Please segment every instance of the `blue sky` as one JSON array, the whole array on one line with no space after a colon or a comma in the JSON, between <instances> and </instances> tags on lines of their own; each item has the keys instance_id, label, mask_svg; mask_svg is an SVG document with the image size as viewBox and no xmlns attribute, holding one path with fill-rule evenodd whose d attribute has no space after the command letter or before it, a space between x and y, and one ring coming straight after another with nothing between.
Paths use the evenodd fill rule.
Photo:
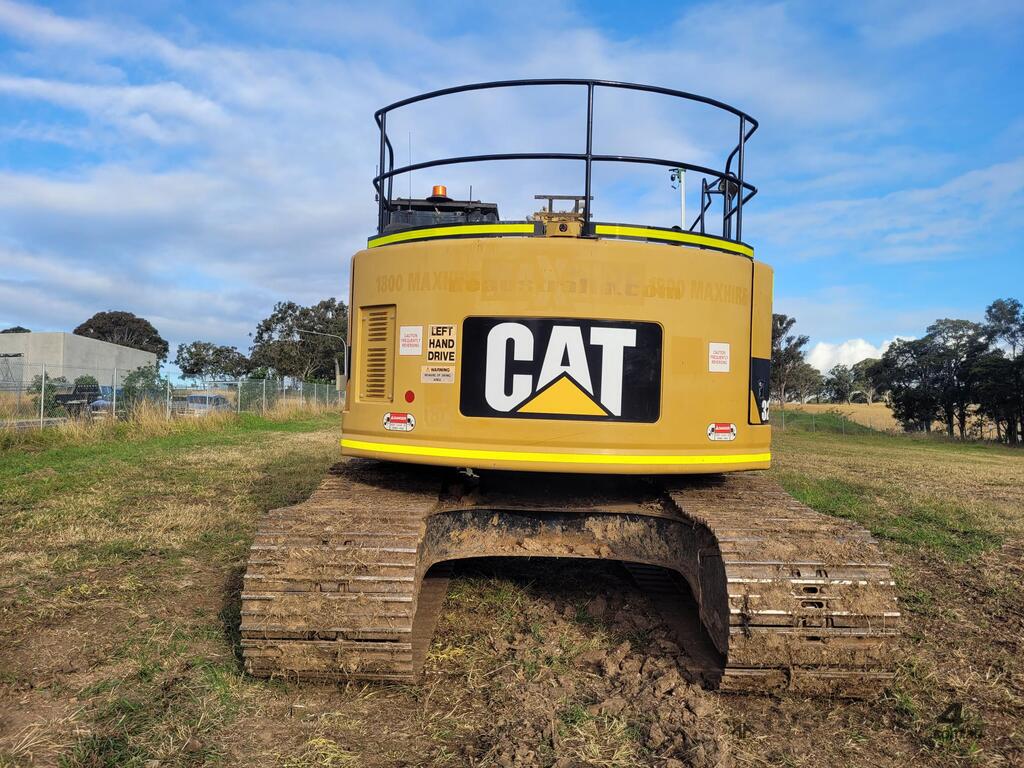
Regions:
<instances>
[{"instance_id":1,"label":"blue sky","mask_svg":"<svg viewBox=\"0 0 1024 768\"><path fill-rule=\"evenodd\" d=\"M776 270L776 309L797 316L800 330L813 338L811 361L825 368L872 354L896 336L916 336L938 316L979 318L991 299L1022 295L1024 202L1024 5L1019 2L707 3L420 3L256 2L252 3L72 2L38 5L0 0L0 327L18 323L39 330L68 330L99 309L126 309L151 319L173 345L199 338L248 348L248 334L277 300L347 296L347 259L371 234L375 211L369 182L376 160L373 109L416 92L477 80L525 77L594 77L660 84L723 99L759 118L761 127L749 146L748 177L762 190L746 213L744 236ZM500 100L466 99L411 114L394 128L400 158L475 151L577 148L579 98L560 92ZM717 166L733 133L710 115L625 98L598 104L598 142L622 154L665 154ZM579 191L574 168L481 168L412 178L415 194L440 182L498 201L506 218L520 218L531 210L533 193ZM599 219L672 224L676 202L666 174L619 168L599 179L594 209Z\"/></svg>"}]
</instances>

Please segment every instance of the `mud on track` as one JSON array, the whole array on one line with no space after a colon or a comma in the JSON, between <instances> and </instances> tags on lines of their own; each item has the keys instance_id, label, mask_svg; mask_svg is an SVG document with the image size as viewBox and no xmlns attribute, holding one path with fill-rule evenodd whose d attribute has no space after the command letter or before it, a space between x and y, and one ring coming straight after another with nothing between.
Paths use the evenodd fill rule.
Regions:
<instances>
[{"instance_id":1,"label":"mud on track","mask_svg":"<svg viewBox=\"0 0 1024 768\"><path fill-rule=\"evenodd\" d=\"M471 484L453 472L415 471L392 464L354 460L336 465L308 501L269 512L260 522L246 572L241 600L241 637L246 670L259 678L417 682L444 592L446 577L429 578L430 566L467 558L518 556L605 559L639 564L630 573L642 584L637 568L669 569L680 574L681 593L698 595L699 605L682 623L703 624L707 631L706 678L718 690L762 692L781 690L875 698L892 679L891 650L902 624L888 567L867 530L804 507L771 481L748 473L658 482L617 478L554 475L540 479L513 473L487 474ZM653 578L643 589L667 597L680 591L667 576ZM658 602L667 621L677 624L685 595ZM700 653L687 638L687 651Z\"/></svg>"}]
</instances>

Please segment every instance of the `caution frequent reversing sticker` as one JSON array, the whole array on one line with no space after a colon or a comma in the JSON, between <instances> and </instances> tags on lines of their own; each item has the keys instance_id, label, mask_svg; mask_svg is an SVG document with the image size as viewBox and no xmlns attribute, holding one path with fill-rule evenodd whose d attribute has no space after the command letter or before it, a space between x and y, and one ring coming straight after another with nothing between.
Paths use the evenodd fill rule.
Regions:
<instances>
[{"instance_id":1,"label":"caution frequent reversing sticker","mask_svg":"<svg viewBox=\"0 0 1024 768\"><path fill-rule=\"evenodd\" d=\"M422 326L401 326L399 330L399 354L402 356L417 356L422 354Z\"/></svg>"},{"instance_id":2,"label":"caution frequent reversing sticker","mask_svg":"<svg viewBox=\"0 0 1024 768\"><path fill-rule=\"evenodd\" d=\"M711 342L709 345L709 356L708 371L714 373L726 373L730 372L730 344L723 342Z\"/></svg>"}]
</instances>

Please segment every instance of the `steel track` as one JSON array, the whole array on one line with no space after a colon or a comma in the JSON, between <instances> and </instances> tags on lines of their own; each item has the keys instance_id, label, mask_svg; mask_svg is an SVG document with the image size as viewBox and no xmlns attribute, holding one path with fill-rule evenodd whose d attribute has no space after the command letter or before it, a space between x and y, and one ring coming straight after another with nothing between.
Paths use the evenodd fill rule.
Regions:
<instances>
[{"instance_id":1,"label":"steel track","mask_svg":"<svg viewBox=\"0 0 1024 768\"><path fill-rule=\"evenodd\" d=\"M354 460L336 466L308 501L266 514L253 542L242 594L242 645L246 668L252 675L306 679L361 679L411 682L418 679L448 583L444 562L470 556L548 556L612 559L630 563L635 580L647 590L691 656L694 671L710 686L730 691L798 690L832 695L863 696L875 694L891 679L891 646L899 632L899 618L890 571L867 532L850 523L816 513L756 473L658 480L495 474L476 484L445 470Z\"/></svg>"}]
</instances>

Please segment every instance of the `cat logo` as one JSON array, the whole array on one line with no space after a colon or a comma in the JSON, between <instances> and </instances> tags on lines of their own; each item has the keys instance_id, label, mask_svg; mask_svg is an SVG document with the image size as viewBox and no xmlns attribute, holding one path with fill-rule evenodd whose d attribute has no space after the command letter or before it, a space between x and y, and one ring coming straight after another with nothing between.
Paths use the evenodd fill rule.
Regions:
<instances>
[{"instance_id":1,"label":"cat logo","mask_svg":"<svg viewBox=\"0 0 1024 768\"><path fill-rule=\"evenodd\" d=\"M649 422L657 422L660 412L662 328L657 323L548 318L470 317L464 321L460 411L467 416Z\"/></svg>"}]
</instances>

